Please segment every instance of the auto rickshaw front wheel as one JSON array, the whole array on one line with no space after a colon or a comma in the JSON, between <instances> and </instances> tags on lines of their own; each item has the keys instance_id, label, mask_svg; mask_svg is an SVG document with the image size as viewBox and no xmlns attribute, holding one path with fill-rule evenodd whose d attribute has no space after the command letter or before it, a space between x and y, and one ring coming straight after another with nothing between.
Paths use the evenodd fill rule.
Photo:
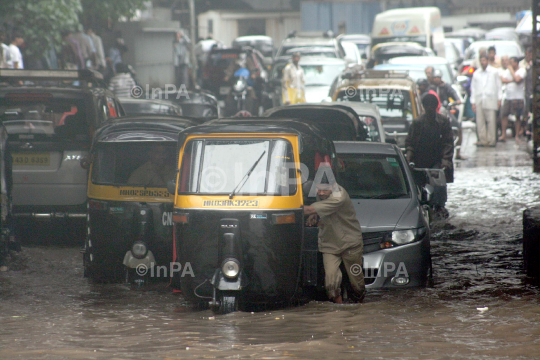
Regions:
<instances>
[{"instance_id":1,"label":"auto rickshaw front wheel","mask_svg":"<svg viewBox=\"0 0 540 360\"><path fill-rule=\"evenodd\" d=\"M221 291L218 295L218 299L219 305L213 309L214 312L222 315L238 311L238 294L231 292L227 292Z\"/></svg>"}]
</instances>

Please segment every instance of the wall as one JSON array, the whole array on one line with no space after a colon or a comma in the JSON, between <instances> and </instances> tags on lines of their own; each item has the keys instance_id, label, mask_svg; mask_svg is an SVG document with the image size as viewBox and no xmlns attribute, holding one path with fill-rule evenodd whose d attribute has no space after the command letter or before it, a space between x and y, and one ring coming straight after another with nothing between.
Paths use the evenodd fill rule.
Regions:
<instances>
[{"instance_id":1,"label":"wall","mask_svg":"<svg viewBox=\"0 0 540 360\"><path fill-rule=\"evenodd\" d=\"M377 2L331 2L309 1L303 1L301 5L301 11L302 31L322 31L333 30L335 34L339 33L339 26L343 21L346 25L346 32L350 34L370 34L375 16L375 15L381 11L381 5Z\"/></svg>"}]
</instances>

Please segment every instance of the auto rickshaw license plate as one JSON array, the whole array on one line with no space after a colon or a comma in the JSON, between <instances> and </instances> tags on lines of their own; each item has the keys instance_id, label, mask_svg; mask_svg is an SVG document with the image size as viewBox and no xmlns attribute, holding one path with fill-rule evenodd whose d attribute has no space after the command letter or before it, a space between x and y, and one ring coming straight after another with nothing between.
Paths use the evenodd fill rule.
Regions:
<instances>
[{"instance_id":1,"label":"auto rickshaw license plate","mask_svg":"<svg viewBox=\"0 0 540 360\"><path fill-rule=\"evenodd\" d=\"M17 154L12 154L13 161L13 165L18 166L46 166L50 165L50 153L21 153Z\"/></svg>"}]
</instances>

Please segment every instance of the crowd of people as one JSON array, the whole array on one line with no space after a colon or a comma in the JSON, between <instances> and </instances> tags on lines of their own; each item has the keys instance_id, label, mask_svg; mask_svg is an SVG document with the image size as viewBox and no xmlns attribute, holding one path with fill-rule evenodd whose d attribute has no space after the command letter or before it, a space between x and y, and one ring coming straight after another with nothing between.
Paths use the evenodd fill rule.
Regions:
<instances>
[{"instance_id":1,"label":"crowd of people","mask_svg":"<svg viewBox=\"0 0 540 360\"><path fill-rule=\"evenodd\" d=\"M521 61L515 57L509 58L505 56L497 58L495 46L480 50L479 65L473 74L470 89L470 98L476 117L478 132L478 138L477 146L484 146L495 147L497 141L506 143L506 135L510 116L514 117L514 130L516 143L519 144L526 133L531 104L532 92L532 66L533 52L532 48L527 48L525 58ZM501 125L501 134L497 139L497 119Z\"/></svg>"}]
</instances>

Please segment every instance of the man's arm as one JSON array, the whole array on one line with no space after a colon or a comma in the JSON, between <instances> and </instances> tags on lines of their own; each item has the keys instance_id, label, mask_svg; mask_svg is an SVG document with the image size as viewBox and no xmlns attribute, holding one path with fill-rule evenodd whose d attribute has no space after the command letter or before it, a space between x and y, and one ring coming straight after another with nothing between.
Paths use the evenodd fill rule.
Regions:
<instances>
[{"instance_id":1,"label":"man's arm","mask_svg":"<svg viewBox=\"0 0 540 360\"><path fill-rule=\"evenodd\" d=\"M405 140L406 153L406 157L408 162L413 162L414 160L414 140L416 136L416 130L417 124L414 120L413 122L409 128L409 130L407 136Z\"/></svg>"},{"instance_id":2,"label":"man's arm","mask_svg":"<svg viewBox=\"0 0 540 360\"><path fill-rule=\"evenodd\" d=\"M524 80L522 76L520 76L519 71L514 70L512 66L509 66L509 69L513 78L513 81L517 82L515 83L520 83Z\"/></svg>"},{"instance_id":3,"label":"man's arm","mask_svg":"<svg viewBox=\"0 0 540 360\"><path fill-rule=\"evenodd\" d=\"M291 103L290 102L287 85L288 85L289 80L289 67L287 64L283 70L283 74L281 82L282 88L283 100L285 104Z\"/></svg>"},{"instance_id":4,"label":"man's arm","mask_svg":"<svg viewBox=\"0 0 540 360\"><path fill-rule=\"evenodd\" d=\"M461 104L461 101L459 96L453 87L449 84L445 84L447 88L447 92L449 96L449 98L451 98L453 99L455 104Z\"/></svg>"}]
</instances>

